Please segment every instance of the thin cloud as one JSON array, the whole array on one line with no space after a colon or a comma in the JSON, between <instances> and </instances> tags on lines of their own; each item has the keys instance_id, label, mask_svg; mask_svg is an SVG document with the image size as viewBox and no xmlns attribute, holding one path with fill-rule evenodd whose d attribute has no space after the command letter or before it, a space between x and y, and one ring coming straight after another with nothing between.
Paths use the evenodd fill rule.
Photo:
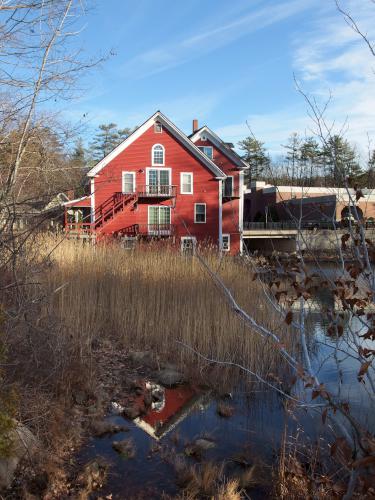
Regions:
<instances>
[{"instance_id":1,"label":"thin cloud","mask_svg":"<svg viewBox=\"0 0 375 500\"><path fill-rule=\"evenodd\" d=\"M235 41L242 37L287 19L314 6L314 0L306 0L302 2L298 0L293 0L276 5L267 5L243 14L238 18L217 26L207 26L205 30L201 32L145 52L136 56L123 67L123 72L136 78L142 78L159 73L183 64L198 57L216 50Z\"/></svg>"}]
</instances>

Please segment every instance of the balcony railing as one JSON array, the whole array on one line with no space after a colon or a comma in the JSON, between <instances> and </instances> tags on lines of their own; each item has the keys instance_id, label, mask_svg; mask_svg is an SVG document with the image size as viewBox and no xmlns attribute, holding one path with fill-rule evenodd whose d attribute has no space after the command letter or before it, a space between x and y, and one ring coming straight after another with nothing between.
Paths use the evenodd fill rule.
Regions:
<instances>
[{"instance_id":1,"label":"balcony railing","mask_svg":"<svg viewBox=\"0 0 375 500\"><path fill-rule=\"evenodd\" d=\"M118 231L118 237L125 236L131 237L140 236L165 237L170 236L174 234L174 225L170 224L133 224Z\"/></svg>"},{"instance_id":2,"label":"balcony railing","mask_svg":"<svg viewBox=\"0 0 375 500\"><path fill-rule=\"evenodd\" d=\"M137 193L139 198L170 198L176 196L176 185L161 185L145 185L137 187Z\"/></svg>"}]
</instances>

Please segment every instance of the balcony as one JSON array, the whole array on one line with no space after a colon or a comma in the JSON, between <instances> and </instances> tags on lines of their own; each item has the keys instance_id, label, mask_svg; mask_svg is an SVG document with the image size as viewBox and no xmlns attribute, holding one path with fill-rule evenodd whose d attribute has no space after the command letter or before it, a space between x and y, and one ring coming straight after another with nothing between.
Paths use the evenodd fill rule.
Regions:
<instances>
[{"instance_id":1,"label":"balcony","mask_svg":"<svg viewBox=\"0 0 375 500\"><path fill-rule=\"evenodd\" d=\"M176 186L172 185L163 185L157 184L159 185L145 185L137 187L137 194L139 199L146 198L160 198L164 199L176 197Z\"/></svg>"},{"instance_id":2,"label":"balcony","mask_svg":"<svg viewBox=\"0 0 375 500\"><path fill-rule=\"evenodd\" d=\"M173 235L175 231L174 225L170 224L134 224L124 228L117 233L119 237L123 236L132 237L140 236L161 237L168 237Z\"/></svg>"},{"instance_id":3,"label":"balcony","mask_svg":"<svg viewBox=\"0 0 375 500\"><path fill-rule=\"evenodd\" d=\"M232 199L239 199L240 197L240 190L237 186L237 188L233 188L232 186L225 186L225 184L223 188L222 197L223 201L231 200Z\"/></svg>"}]
</instances>

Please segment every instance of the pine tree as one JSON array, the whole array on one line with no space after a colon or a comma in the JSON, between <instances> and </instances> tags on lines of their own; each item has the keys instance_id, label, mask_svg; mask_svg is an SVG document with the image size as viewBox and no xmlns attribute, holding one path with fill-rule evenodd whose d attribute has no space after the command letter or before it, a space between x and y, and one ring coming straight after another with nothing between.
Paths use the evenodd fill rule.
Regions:
<instances>
[{"instance_id":1,"label":"pine tree","mask_svg":"<svg viewBox=\"0 0 375 500\"><path fill-rule=\"evenodd\" d=\"M286 145L283 145L287 152L285 158L287 165L288 174L291 182L294 183L298 179L300 179L301 175L300 169L301 163L300 164L301 156L301 150L300 152L301 144L301 139L297 133L292 133L290 136Z\"/></svg>"},{"instance_id":2,"label":"pine tree","mask_svg":"<svg viewBox=\"0 0 375 500\"><path fill-rule=\"evenodd\" d=\"M91 152L93 159L97 160L101 160L111 152L121 141L117 127L117 124L113 123L103 124L99 125L99 132L95 135L90 147Z\"/></svg>"},{"instance_id":3,"label":"pine tree","mask_svg":"<svg viewBox=\"0 0 375 500\"><path fill-rule=\"evenodd\" d=\"M258 180L270 164L270 159L266 152L263 142L259 141L253 137L249 136L243 140L238 143L239 149L245 153L241 156L250 166L250 170L246 172L245 176L245 180L248 185L254 180Z\"/></svg>"},{"instance_id":4,"label":"pine tree","mask_svg":"<svg viewBox=\"0 0 375 500\"><path fill-rule=\"evenodd\" d=\"M375 188L375 148L370 155L367 166L368 166L366 174L366 187L373 189Z\"/></svg>"},{"instance_id":5,"label":"pine tree","mask_svg":"<svg viewBox=\"0 0 375 500\"><path fill-rule=\"evenodd\" d=\"M310 137L303 141L300 146L299 151L299 156L303 173L305 180L305 184L309 184L312 185L315 179L321 175L322 162L321 161L321 151L318 142L314 138Z\"/></svg>"},{"instance_id":6,"label":"pine tree","mask_svg":"<svg viewBox=\"0 0 375 500\"><path fill-rule=\"evenodd\" d=\"M355 182L357 178L359 178L361 174L361 168L358 162L356 150L351 146L349 142L338 135L335 135L330 138L323 150L323 154L325 159L325 164L328 169L328 174L332 182L337 185L342 186L347 178L351 182Z\"/></svg>"}]
</instances>

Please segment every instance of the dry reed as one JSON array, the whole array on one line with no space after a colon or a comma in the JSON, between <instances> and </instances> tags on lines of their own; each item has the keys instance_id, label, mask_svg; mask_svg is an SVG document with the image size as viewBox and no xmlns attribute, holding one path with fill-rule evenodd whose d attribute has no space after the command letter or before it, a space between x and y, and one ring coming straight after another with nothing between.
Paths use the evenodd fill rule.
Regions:
<instances>
[{"instance_id":1,"label":"dry reed","mask_svg":"<svg viewBox=\"0 0 375 500\"><path fill-rule=\"evenodd\" d=\"M148 247L135 251L127 251L117 245L91 246L65 240L53 253L54 262L48 275L50 290L56 290L54 306L82 357L88 356L95 341L106 338L121 342L125 346L138 349L149 348L157 352L164 360L168 359L186 366L192 363L196 367L202 364L195 354L177 344L178 339L208 357L239 363L261 372L266 368L270 371L276 371L280 361L278 353L266 342L247 328L235 315L226 303L221 293L203 270L197 259L183 256L168 247L156 250ZM265 302L262 292L257 282L252 281L250 273L241 261L230 258L219 259L212 253L205 257L233 292L238 302L260 322L277 331L283 336L286 344L291 345L292 339L285 325L281 325ZM54 245L54 241L46 241L46 249Z\"/></svg>"}]
</instances>

